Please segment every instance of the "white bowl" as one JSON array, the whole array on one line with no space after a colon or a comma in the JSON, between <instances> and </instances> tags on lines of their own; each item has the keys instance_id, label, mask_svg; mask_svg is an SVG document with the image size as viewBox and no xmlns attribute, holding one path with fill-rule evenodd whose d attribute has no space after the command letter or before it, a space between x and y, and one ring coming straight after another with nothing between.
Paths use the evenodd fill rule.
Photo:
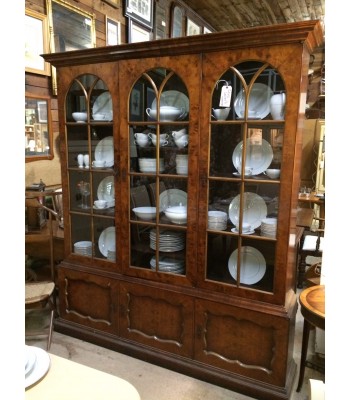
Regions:
<instances>
[{"instance_id":1,"label":"white bowl","mask_svg":"<svg viewBox=\"0 0 350 400\"><path fill-rule=\"evenodd\" d=\"M179 224L185 224L187 221L187 207L183 206L172 206L174 207L169 207L164 211L166 216L172 223Z\"/></svg>"},{"instance_id":2,"label":"white bowl","mask_svg":"<svg viewBox=\"0 0 350 400\"><path fill-rule=\"evenodd\" d=\"M160 109L160 120L163 121L173 121L181 117L184 113L184 109L171 106L161 106ZM151 117L153 119L157 119L157 109L153 109L147 108L146 111L147 115Z\"/></svg>"},{"instance_id":3,"label":"white bowl","mask_svg":"<svg viewBox=\"0 0 350 400\"><path fill-rule=\"evenodd\" d=\"M218 120L226 120L229 114L231 108L229 106L228 108L224 108L212 109L213 111L213 116Z\"/></svg>"},{"instance_id":4,"label":"white bowl","mask_svg":"<svg viewBox=\"0 0 350 400\"><path fill-rule=\"evenodd\" d=\"M77 122L86 122L87 120L87 112L73 112L72 115L73 119Z\"/></svg>"},{"instance_id":5,"label":"white bowl","mask_svg":"<svg viewBox=\"0 0 350 400\"><path fill-rule=\"evenodd\" d=\"M107 207L107 201L105 200L96 200L95 199L94 204L97 208L102 209Z\"/></svg>"},{"instance_id":6,"label":"white bowl","mask_svg":"<svg viewBox=\"0 0 350 400\"><path fill-rule=\"evenodd\" d=\"M156 216L156 207L150 207L147 206L143 207L137 207L132 209L132 210L138 218L142 219L143 220L151 220L155 218Z\"/></svg>"},{"instance_id":7,"label":"white bowl","mask_svg":"<svg viewBox=\"0 0 350 400\"><path fill-rule=\"evenodd\" d=\"M265 172L266 175L271 179L278 179L280 175L280 169L267 169Z\"/></svg>"}]
</instances>

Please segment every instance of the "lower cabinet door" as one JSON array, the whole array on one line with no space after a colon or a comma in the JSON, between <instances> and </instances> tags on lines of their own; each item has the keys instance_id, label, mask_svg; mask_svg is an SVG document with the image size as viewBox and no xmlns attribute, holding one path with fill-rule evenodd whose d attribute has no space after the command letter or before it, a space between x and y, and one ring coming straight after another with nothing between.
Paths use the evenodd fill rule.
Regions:
<instances>
[{"instance_id":1,"label":"lower cabinet door","mask_svg":"<svg viewBox=\"0 0 350 400\"><path fill-rule=\"evenodd\" d=\"M108 278L100 276L64 268L59 268L58 276L59 288L59 303L60 317L64 319L102 331L110 333L117 334L118 328L117 322L118 298L118 282Z\"/></svg>"},{"instance_id":2,"label":"lower cabinet door","mask_svg":"<svg viewBox=\"0 0 350 400\"><path fill-rule=\"evenodd\" d=\"M185 295L152 287L125 283L121 283L120 292L120 306L121 310L120 321L120 336L139 343L186 357L191 357L193 353L193 300Z\"/></svg>"},{"instance_id":3,"label":"lower cabinet door","mask_svg":"<svg viewBox=\"0 0 350 400\"><path fill-rule=\"evenodd\" d=\"M246 309L203 300L196 300L196 325L195 356L196 360L222 369L277 386L285 386L286 372L290 365L288 358L292 351L289 347L289 341L291 346L294 340L292 331L293 322L284 315L279 316L262 312L258 312Z\"/></svg>"}]
</instances>

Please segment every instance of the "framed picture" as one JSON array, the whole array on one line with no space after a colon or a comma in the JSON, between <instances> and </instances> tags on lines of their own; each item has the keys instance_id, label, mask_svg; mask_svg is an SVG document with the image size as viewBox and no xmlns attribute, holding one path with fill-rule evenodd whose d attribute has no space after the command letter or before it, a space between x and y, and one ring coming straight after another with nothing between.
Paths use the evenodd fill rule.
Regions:
<instances>
[{"instance_id":1,"label":"framed picture","mask_svg":"<svg viewBox=\"0 0 350 400\"><path fill-rule=\"evenodd\" d=\"M129 19L129 43L134 43L139 42L150 41L151 39L151 31L134 22L132 19Z\"/></svg>"},{"instance_id":2,"label":"framed picture","mask_svg":"<svg viewBox=\"0 0 350 400\"><path fill-rule=\"evenodd\" d=\"M120 44L120 23L117 21L110 18L106 16L106 45L116 45Z\"/></svg>"},{"instance_id":3,"label":"framed picture","mask_svg":"<svg viewBox=\"0 0 350 400\"><path fill-rule=\"evenodd\" d=\"M47 123L48 116L47 101L39 101L37 102L38 118L38 122L43 123Z\"/></svg>"},{"instance_id":4,"label":"framed picture","mask_svg":"<svg viewBox=\"0 0 350 400\"><path fill-rule=\"evenodd\" d=\"M119 8L120 6L120 0L101 0L104 2L110 5L115 8Z\"/></svg>"},{"instance_id":5,"label":"framed picture","mask_svg":"<svg viewBox=\"0 0 350 400\"><path fill-rule=\"evenodd\" d=\"M143 120L143 116L142 111L144 107L143 102L144 104L143 97L143 85L139 83L137 83L133 88L131 93L130 100L130 108L131 120L134 121L141 121Z\"/></svg>"},{"instance_id":6,"label":"framed picture","mask_svg":"<svg viewBox=\"0 0 350 400\"><path fill-rule=\"evenodd\" d=\"M126 9L125 16L126 16L149 28L153 29L153 4L154 0L125 0L126 4L125 11Z\"/></svg>"},{"instance_id":7,"label":"framed picture","mask_svg":"<svg viewBox=\"0 0 350 400\"><path fill-rule=\"evenodd\" d=\"M205 34L212 33L212 32L209 28L205 27L203 29L203 33Z\"/></svg>"},{"instance_id":8,"label":"framed picture","mask_svg":"<svg viewBox=\"0 0 350 400\"><path fill-rule=\"evenodd\" d=\"M195 23L189 18L187 18L186 34L187 36L198 35L201 33L201 27Z\"/></svg>"},{"instance_id":9,"label":"framed picture","mask_svg":"<svg viewBox=\"0 0 350 400\"><path fill-rule=\"evenodd\" d=\"M184 18L184 14L183 9L176 5L172 8L171 35L171 37L175 38L184 36L183 28L184 22L183 24Z\"/></svg>"},{"instance_id":10,"label":"framed picture","mask_svg":"<svg viewBox=\"0 0 350 400\"><path fill-rule=\"evenodd\" d=\"M38 74L46 75L50 75L50 64L46 62L40 55L49 52L48 40L49 36L47 17L44 15L34 11L25 9L25 27L24 31L25 37L25 71Z\"/></svg>"}]
</instances>

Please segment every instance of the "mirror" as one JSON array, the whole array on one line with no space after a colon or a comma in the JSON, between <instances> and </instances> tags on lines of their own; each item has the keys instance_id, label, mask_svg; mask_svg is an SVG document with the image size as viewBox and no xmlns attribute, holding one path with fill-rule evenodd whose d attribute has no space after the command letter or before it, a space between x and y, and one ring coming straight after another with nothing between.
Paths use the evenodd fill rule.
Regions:
<instances>
[{"instance_id":1,"label":"mirror","mask_svg":"<svg viewBox=\"0 0 350 400\"><path fill-rule=\"evenodd\" d=\"M52 53L92 48L96 46L95 15L87 12L62 0L47 0L47 10L49 18L50 42L50 48ZM56 68L52 67L52 78L53 94L57 96Z\"/></svg>"},{"instance_id":2,"label":"mirror","mask_svg":"<svg viewBox=\"0 0 350 400\"><path fill-rule=\"evenodd\" d=\"M26 93L25 100L25 156L26 162L53 158L52 139L52 134L50 112L51 108L50 103L50 98L45 96L34 96Z\"/></svg>"}]
</instances>

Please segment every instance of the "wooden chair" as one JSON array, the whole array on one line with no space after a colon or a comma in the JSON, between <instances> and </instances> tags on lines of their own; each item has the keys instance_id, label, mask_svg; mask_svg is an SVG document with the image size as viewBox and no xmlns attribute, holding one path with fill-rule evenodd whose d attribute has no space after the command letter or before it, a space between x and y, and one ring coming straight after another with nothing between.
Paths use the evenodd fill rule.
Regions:
<instances>
[{"instance_id":1,"label":"wooden chair","mask_svg":"<svg viewBox=\"0 0 350 400\"><path fill-rule=\"evenodd\" d=\"M41 203L42 193L38 193L37 195L31 195L31 197L26 199L26 204L30 204L31 207L35 206L39 209L45 210L49 216L49 226L50 238L49 242L50 250L50 266L51 280L28 282L25 283L25 334L26 340L36 339L46 337L47 339L47 350L50 350L53 328L54 317L56 312L55 276L54 263L53 234L52 219L53 217L57 218L57 213L53 210ZM47 318L49 318L48 324L47 322Z\"/></svg>"},{"instance_id":2,"label":"wooden chair","mask_svg":"<svg viewBox=\"0 0 350 400\"><path fill-rule=\"evenodd\" d=\"M301 242L299 250L298 281L297 288L303 288L306 270L308 265L310 266L313 264L307 264L306 259L309 256L318 257L322 257L324 242L324 224L325 220L322 218L315 218L319 223L319 227L314 232L310 231L305 231L303 236Z\"/></svg>"}]
</instances>

